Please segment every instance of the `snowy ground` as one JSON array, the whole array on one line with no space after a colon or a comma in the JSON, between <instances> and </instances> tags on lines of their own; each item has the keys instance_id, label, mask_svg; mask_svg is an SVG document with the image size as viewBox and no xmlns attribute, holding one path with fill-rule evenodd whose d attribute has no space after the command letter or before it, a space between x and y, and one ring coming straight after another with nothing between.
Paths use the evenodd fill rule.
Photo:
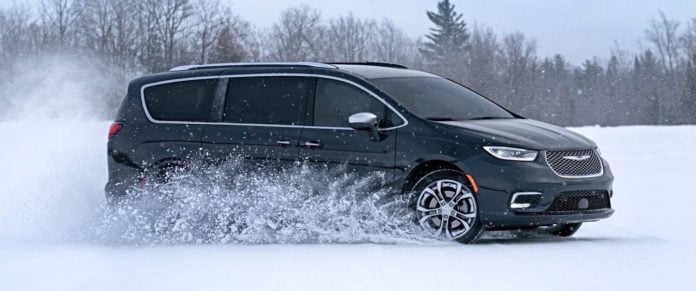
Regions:
<instances>
[{"instance_id":1,"label":"snowy ground","mask_svg":"<svg viewBox=\"0 0 696 291\"><path fill-rule=\"evenodd\" d=\"M381 244L282 244L260 245L228 244L202 245L118 245L100 240L92 240L85 230L94 227L96 220L102 219L102 188L106 178L104 147L107 123L93 122L0 122L0 277L0 290L386 290L407 290L444 288L454 290L508 290L512 289L547 290L692 290L691 278L696 272L696 237L691 223L696 217L692 208L696 203L696 156L693 151L696 141L696 126L655 127L583 128L575 129L596 141L611 164L616 178L613 205L618 212L608 220L584 225L576 236L570 239L549 239L537 237L516 237L509 233L489 234L477 245L420 242Z\"/></svg>"}]
</instances>

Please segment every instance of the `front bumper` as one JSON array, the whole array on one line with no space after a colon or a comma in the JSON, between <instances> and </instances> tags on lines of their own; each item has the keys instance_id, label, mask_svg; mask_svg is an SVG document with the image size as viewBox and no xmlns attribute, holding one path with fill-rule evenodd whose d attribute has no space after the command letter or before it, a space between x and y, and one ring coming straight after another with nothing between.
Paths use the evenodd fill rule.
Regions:
<instances>
[{"instance_id":1,"label":"front bumper","mask_svg":"<svg viewBox=\"0 0 696 291\"><path fill-rule=\"evenodd\" d=\"M484 188L480 188L477 194L479 209L479 215L481 223L487 228L529 227L534 226L567 223L588 222L608 218L614 213L614 209L608 208L586 210L570 211L559 213L548 213L546 211L557 196L562 192L575 190L600 189L607 189L605 184L600 185L594 184L585 184L569 187L567 186L552 190L548 187L542 194L541 202L536 206L531 208L520 210L512 210L509 206L512 195L505 191L501 191Z\"/></svg>"},{"instance_id":2,"label":"front bumper","mask_svg":"<svg viewBox=\"0 0 696 291\"><path fill-rule=\"evenodd\" d=\"M556 175L543 161L527 162L503 161L486 155L480 155L461 164L476 165L476 168L464 169L474 177L479 187L477 198L480 220L484 227L491 229L499 228L529 227L565 223L573 223L595 221L610 217L614 212L610 203L608 208L552 212L547 211L554 201L562 192L591 190L612 192L612 186L614 177L608 164L603 159L604 172L602 176L587 178L563 178ZM541 196L539 202L530 208L520 209L511 209L510 205L513 194L519 192L540 192Z\"/></svg>"}]
</instances>

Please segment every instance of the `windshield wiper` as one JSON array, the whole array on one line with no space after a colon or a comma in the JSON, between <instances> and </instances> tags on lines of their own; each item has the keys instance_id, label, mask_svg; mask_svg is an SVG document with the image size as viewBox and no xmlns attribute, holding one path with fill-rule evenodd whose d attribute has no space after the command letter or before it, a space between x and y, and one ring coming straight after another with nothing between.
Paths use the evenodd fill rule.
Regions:
<instances>
[{"instance_id":1,"label":"windshield wiper","mask_svg":"<svg viewBox=\"0 0 696 291\"><path fill-rule=\"evenodd\" d=\"M427 117L424 119L428 120L433 121L456 121L456 119L449 117Z\"/></svg>"}]
</instances>

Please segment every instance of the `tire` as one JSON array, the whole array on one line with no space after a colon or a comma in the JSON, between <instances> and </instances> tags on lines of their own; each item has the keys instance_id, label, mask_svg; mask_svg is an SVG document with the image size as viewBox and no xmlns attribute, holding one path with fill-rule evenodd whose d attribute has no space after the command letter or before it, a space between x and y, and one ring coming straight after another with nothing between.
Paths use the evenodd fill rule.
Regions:
<instances>
[{"instance_id":1,"label":"tire","mask_svg":"<svg viewBox=\"0 0 696 291\"><path fill-rule=\"evenodd\" d=\"M549 235L561 237L569 237L573 235L578 231L582 224L583 223L571 223L569 224L561 224L544 227L541 227L537 230L540 232Z\"/></svg>"},{"instance_id":2,"label":"tire","mask_svg":"<svg viewBox=\"0 0 696 291\"><path fill-rule=\"evenodd\" d=\"M413 198L411 205L416 214L416 221L424 230L437 239L453 240L463 243L470 243L475 242L483 231L478 215L478 206L475 194L472 190L466 177L463 173L452 170L438 170L427 174L417 181L411 191Z\"/></svg>"}]
</instances>

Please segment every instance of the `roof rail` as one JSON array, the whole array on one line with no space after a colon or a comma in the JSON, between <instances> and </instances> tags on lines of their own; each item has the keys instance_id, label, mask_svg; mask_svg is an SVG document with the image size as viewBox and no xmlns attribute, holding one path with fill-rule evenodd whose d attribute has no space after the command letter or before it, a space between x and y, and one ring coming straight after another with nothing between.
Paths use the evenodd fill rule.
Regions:
<instances>
[{"instance_id":1,"label":"roof rail","mask_svg":"<svg viewBox=\"0 0 696 291\"><path fill-rule=\"evenodd\" d=\"M244 67L269 67L276 66L299 67L316 67L321 68L336 69L336 67L329 64L324 63L308 62L247 62L245 63L220 63L214 64L192 65L179 66L174 68L170 69L170 71L182 71L202 69L216 69L221 68Z\"/></svg>"},{"instance_id":2,"label":"roof rail","mask_svg":"<svg viewBox=\"0 0 696 291\"><path fill-rule=\"evenodd\" d=\"M403 65L391 63L379 62L330 62L332 63L327 63L325 64L334 65L361 65L374 66L387 67L394 68L409 69L408 67Z\"/></svg>"}]
</instances>

